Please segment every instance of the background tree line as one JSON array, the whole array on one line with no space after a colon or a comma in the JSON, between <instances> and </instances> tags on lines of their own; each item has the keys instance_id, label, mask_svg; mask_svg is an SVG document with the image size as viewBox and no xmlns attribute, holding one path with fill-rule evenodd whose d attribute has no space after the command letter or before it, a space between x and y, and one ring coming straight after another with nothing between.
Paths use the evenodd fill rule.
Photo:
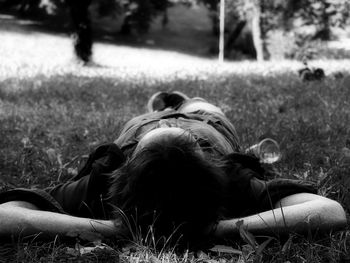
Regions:
<instances>
[{"instance_id":1,"label":"background tree line","mask_svg":"<svg viewBox=\"0 0 350 263\"><path fill-rule=\"evenodd\" d=\"M332 27L344 27L349 23L350 3L346 0L226 0L225 36L225 47L226 53L233 49L234 44L244 31L248 31L252 39L253 47L249 52L258 60L268 59L271 55L267 47L269 35L273 31L278 30L287 34L293 32L297 39L297 45L301 47L309 41L317 39L329 41L332 37ZM92 53L92 35L89 8L92 4L100 17L108 16L123 17L123 23L120 29L121 34L127 35L134 34L145 34L150 28L152 22L157 16L162 16L162 23L166 25L169 19L167 13L168 8L176 4L182 4L190 7L197 4L204 4L208 10L209 15L212 22L212 33L217 36L219 32L219 6L220 0L0 0L1 7L16 7L21 15L39 14L55 15L63 10L68 10L70 14L74 33L76 56L86 63L90 61ZM302 27L313 25L313 30L307 32L298 30Z\"/></svg>"}]
</instances>

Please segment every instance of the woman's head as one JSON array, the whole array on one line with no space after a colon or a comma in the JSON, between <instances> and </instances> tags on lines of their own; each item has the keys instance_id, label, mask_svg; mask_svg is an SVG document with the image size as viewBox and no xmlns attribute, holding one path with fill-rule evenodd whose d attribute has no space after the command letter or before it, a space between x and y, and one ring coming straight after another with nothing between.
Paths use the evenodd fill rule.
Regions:
<instances>
[{"instance_id":1,"label":"woman's head","mask_svg":"<svg viewBox=\"0 0 350 263\"><path fill-rule=\"evenodd\" d=\"M196 142L191 134L180 129L178 130L173 129L171 133L155 135L154 139L147 138L136 148L135 152L122 168L116 171L114 182L110 190L112 202L127 213L137 217L137 223L145 229L151 224L159 236L169 236L176 228L180 226L179 232L184 233L186 239L190 240L200 236L210 224L214 223L218 215L221 204L224 175L220 165L200 151Z\"/></svg>"}]
</instances>

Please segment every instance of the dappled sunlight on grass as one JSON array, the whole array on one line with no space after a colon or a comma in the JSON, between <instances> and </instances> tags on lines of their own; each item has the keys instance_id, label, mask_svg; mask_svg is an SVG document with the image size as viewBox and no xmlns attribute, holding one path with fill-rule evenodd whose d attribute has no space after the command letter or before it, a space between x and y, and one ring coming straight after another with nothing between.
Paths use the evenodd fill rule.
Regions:
<instances>
[{"instance_id":1,"label":"dappled sunlight on grass","mask_svg":"<svg viewBox=\"0 0 350 263\"><path fill-rule=\"evenodd\" d=\"M94 44L94 66L84 67L75 62L73 51L72 40L68 37L58 35L54 36L41 33L29 33L1 32L0 41L1 62L0 67L0 79L13 78L17 79L34 77L38 75L52 76L59 75L70 75L90 77L105 77L133 81L157 80L158 79L170 81L176 79L193 78L206 79L213 75L261 75L265 76L289 73L295 74L302 64L296 61L272 61L261 63L249 61L218 63L216 59L202 58L183 54L179 52L121 46L99 43ZM328 75L338 71L350 71L350 60L328 61L313 61L310 65L323 67Z\"/></svg>"},{"instance_id":2,"label":"dappled sunlight on grass","mask_svg":"<svg viewBox=\"0 0 350 263\"><path fill-rule=\"evenodd\" d=\"M349 38L345 38L343 39L341 40L343 41L331 41L328 43L328 47L338 49L344 49L350 51L350 40Z\"/></svg>"}]
</instances>

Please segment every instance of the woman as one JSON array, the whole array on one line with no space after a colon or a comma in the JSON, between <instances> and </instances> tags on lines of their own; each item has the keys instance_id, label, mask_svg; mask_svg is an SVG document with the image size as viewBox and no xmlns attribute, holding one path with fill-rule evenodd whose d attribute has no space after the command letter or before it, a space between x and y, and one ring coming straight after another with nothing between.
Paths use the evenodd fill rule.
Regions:
<instances>
[{"instance_id":1,"label":"woman","mask_svg":"<svg viewBox=\"0 0 350 263\"><path fill-rule=\"evenodd\" d=\"M24 236L41 233L48 236L63 235L89 240L111 237L124 238L128 231L127 224L133 221L137 224L130 229L139 229L143 232L147 232L151 224L157 236L182 236L181 241L185 244L189 243L194 244L211 238L220 239L231 238L238 233L238 221L242 221L244 228L253 233L262 234L287 233L292 230L301 233L311 230L330 230L344 227L346 223L345 213L341 205L335 201L317 195L314 187L308 183L284 179L263 180L270 172L264 169L256 157L245 155L241 151L235 129L219 108L200 98L191 99L179 92L166 93L158 92L148 102L149 113L136 117L127 123L114 143L102 146L92 153L86 165L72 182L42 190L17 189L0 194L0 236L19 235Z\"/></svg>"}]
</instances>

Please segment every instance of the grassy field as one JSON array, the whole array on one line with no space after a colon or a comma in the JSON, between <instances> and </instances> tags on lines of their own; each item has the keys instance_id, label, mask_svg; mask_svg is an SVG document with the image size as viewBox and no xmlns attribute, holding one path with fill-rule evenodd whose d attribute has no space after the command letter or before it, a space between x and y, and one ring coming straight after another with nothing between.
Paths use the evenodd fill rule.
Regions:
<instances>
[{"instance_id":1,"label":"grassy field","mask_svg":"<svg viewBox=\"0 0 350 263\"><path fill-rule=\"evenodd\" d=\"M94 60L96 64L90 67L82 67L73 62L72 47L69 39L64 36L30 32L2 31L0 36L0 188L4 190L17 186L30 187L43 187L63 182L75 174L86 154L99 144L114 140L123 124L132 117L145 112L147 99L157 90L180 90L191 96L201 96L220 106L236 127L243 145L247 146L257 142L261 136L269 136L280 142L283 157L276 167L283 177L311 180L318 184L320 194L340 201L350 211L349 191L344 184L349 184L350 160L350 61L313 61L311 65L324 67L327 77L323 81L303 82L298 78L297 70L302 64L294 61L256 63L248 61L219 64L214 60L195 57L175 52L151 49L141 49L97 43L94 48ZM54 262L58 261L115 262L121 261L140 262L221 262L349 262L350 231L345 230L324 236L300 237L293 235L287 240L275 239L260 253L242 240L234 240L231 245L235 249L228 253L203 252L178 255L169 252L161 253L150 246L139 246L121 251L115 247L111 250L98 250L93 253L82 255L73 246L53 241L44 244L33 241L14 241L10 244L0 245L0 262ZM342 76L335 77L337 72L342 72Z\"/></svg>"}]
</instances>

